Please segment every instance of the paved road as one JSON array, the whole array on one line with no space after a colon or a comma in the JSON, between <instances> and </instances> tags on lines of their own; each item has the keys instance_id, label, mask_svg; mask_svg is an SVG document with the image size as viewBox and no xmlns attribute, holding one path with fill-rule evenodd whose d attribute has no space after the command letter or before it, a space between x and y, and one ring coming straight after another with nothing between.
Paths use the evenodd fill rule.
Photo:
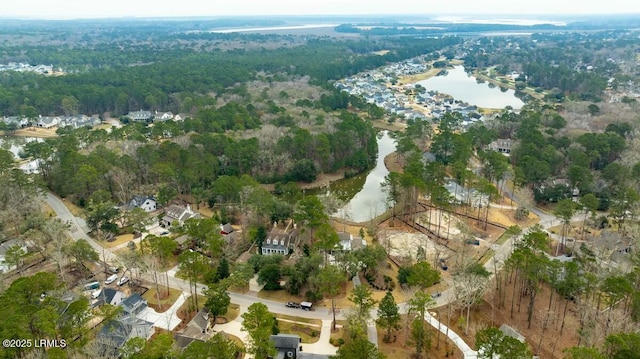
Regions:
<instances>
[{"instance_id":1,"label":"paved road","mask_svg":"<svg viewBox=\"0 0 640 359\"><path fill-rule=\"evenodd\" d=\"M231 302L240 306L241 311L258 301L266 305L271 313L288 315L323 320L323 330L326 323L332 320L331 308L321 307L308 311L286 307L283 303L256 297L255 293L245 294L230 292ZM71 235L74 240L85 239L108 263L118 263L118 258L111 251L107 250L86 234L84 229L79 224L79 219L75 218L65 205L63 201L51 193L46 193L45 200L54 211L60 219L69 223ZM520 237L512 237L500 245L493 247L495 253L494 257L485 263L485 268L493 273L495 268L500 269L505 260L510 256L513 248L513 241ZM465 359L477 359L477 353L470 348L453 330L447 330L446 326L440 323L429 314L425 319L443 333L447 334L463 353ZM531 211L540 217L540 223L543 228L549 228L560 223L554 216L532 207ZM169 286L187 293L189 292L189 282L174 276L175 271L170 271ZM453 287L441 292L441 296L435 299L436 307L444 306L455 299ZM377 316L377 309L370 310L372 319L368 325L368 339L377 346L378 342L377 333L375 329L375 320ZM400 303L400 312L406 313L406 303ZM197 285L198 294L203 294L205 286ZM344 313L337 312L336 319L345 319ZM148 274L146 279L151 280Z\"/></svg>"},{"instance_id":2,"label":"paved road","mask_svg":"<svg viewBox=\"0 0 640 359\"><path fill-rule=\"evenodd\" d=\"M69 224L69 234L74 241L81 239L83 239L88 242L91 246L100 256L103 261L107 263L118 263L118 259L116 255L109 250L106 249L98 243L94 239L87 235L84 228L78 223L84 223L84 220L75 217L69 210L60 198L49 192L47 192L43 199L52 209L60 220Z\"/></svg>"}]
</instances>

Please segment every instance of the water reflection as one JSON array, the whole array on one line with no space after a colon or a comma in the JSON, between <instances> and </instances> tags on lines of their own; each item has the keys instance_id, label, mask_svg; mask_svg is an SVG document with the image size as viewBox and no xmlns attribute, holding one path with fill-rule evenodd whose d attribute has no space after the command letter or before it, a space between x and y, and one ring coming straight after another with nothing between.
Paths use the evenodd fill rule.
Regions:
<instances>
[{"instance_id":1,"label":"water reflection","mask_svg":"<svg viewBox=\"0 0 640 359\"><path fill-rule=\"evenodd\" d=\"M515 91L492 83L482 83L475 78L466 73L463 66L456 66L452 69L448 69L446 75L433 77L429 79L418 82L421 85L428 91L434 90L441 93L450 95L455 99L477 106L487 108L496 108L501 109L510 106L514 109L519 109L524 105L523 101L515 96Z\"/></svg>"},{"instance_id":2,"label":"water reflection","mask_svg":"<svg viewBox=\"0 0 640 359\"><path fill-rule=\"evenodd\" d=\"M343 179L332 183L328 188L324 188L307 191L307 193L318 194L323 194L330 193L338 198L347 204L336 213L335 216L357 222L362 222L367 221L383 213L387 209L386 198L386 194L383 192L381 183L389 172L384 163L384 158L389 154L395 151L396 147L396 143L388 131L383 131L379 133L377 142L378 146L378 155L375 167L371 171L347 179Z\"/></svg>"}]
</instances>

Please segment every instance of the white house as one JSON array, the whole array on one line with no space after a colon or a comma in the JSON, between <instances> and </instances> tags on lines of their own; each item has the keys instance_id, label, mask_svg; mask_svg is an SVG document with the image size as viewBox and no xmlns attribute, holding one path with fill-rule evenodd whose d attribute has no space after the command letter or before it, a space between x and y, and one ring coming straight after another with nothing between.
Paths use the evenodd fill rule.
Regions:
<instances>
[{"instance_id":1,"label":"white house","mask_svg":"<svg viewBox=\"0 0 640 359\"><path fill-rule=\"evenodd\" d=\"M126 295L124 292L110 288L103 288L95 303L91 306L98 306L104 304L109 304L115 306L120 305L126 297Z\"/></svg>"},{"instance_id":2,"label":"white house","mask_svg":"<svg viewBox=\"0 0 640 359\"><path fill-rule=\"evenodd\" d=\"M158 208L156 199L152 196L145 196L135 195L131 200L128 205L128 209L132 209L138 207L142 209L146 212L153 212Z\"/></svg>"},{"instance_id":3,"label":"white house","mask_svg":"<svg viewBox=\"0 0 640 359\"><path fill-rule=\"evenodd\" d=\"M61 122L61 118L57 117L39 116L38 120L36 124L37 127L45 128L47 129L52 128L56 126Z\"/></svg>"},{"instance_id":4,"label":"white house","mask_svg":"<svg viewBox=\"0 0 640 359\"><path fill-rule=\"evenodd\" d=\"M16 265L10 265L5 262L5 256L7 252L13 247L19 247L25 255L27 252L27 247L23 240L15 239L11 240L7 241L0 244L0 272L7 272L16 269Z\"/></svg>"},{"instance_id":5,"label":"white house","mask_svg":"<svg viewBox=\"0 0 640 359\"><path fill-rule=\"evenodd\" d=\"M154 121L164 121L173 120L174 118L174 114L171 112L161 112L155 111Z\"/></svg>"}]
</instances>

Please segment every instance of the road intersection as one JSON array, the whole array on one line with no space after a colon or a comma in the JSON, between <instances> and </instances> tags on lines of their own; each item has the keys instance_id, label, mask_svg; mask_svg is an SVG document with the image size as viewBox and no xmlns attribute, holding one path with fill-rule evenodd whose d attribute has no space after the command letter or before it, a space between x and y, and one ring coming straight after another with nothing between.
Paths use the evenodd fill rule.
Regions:
<instances>
[{"instance_id":1,"label":"road intersection","mask_svg":"<svg viewBox=\"0 0 640 359\"><path fill-rule=\"evenodd\" d=\"M244 312L252 303L259 302L265 304L271 313L322 320L320 339L317 343L304 345L305 351L320 354L334 355L337 348L329 343L330 329L332 317L331 309L321 307L311 311L303 311L299 309L286 307L284 303L257 297L257 293L244 293L229 292L231 302L240 306L240 313ZM69 224L69 233L73 240L84 239L100 254L106 263L118 263L118 257L109 249L105 248L87 234L87 229L83 220L74 216L61 199L48 191L43 198L61 220ZM462 351L465 359L477 359L477 352L471 349L467 343L456 333L439 322L432 315L426 314L425 320L450 338L453 343ZM484 264L485 268L492 273L496 269L500 269L505 260L509 257L513 249L513 244L520 236L510 238L503 243L492 248L496 254ZM235 320L229 323L216 326L216 330L224 331L245 340L246 334L240 330L241 319L239 315ZM175 276L176 269L169 270L168 281L170 287L182 291L185 298L189 293L189 282ZM540 218L539 224L544 228L549 228L557 224L557 218L536 208L529 209ZM456 299L453 287L442 292L440 296L434 299L437 307L441 307ZM377 314L377 308L371 310L371 320L368 324L368 337L376 346L378 343L375 321ZM407 309L406 303L400 303L400 313L406 313ZM202 294L206 286L198 285L197 290L198 294ZM337 313L337 319L345 319L344 311Z\"/></svg>"}]
</instances>

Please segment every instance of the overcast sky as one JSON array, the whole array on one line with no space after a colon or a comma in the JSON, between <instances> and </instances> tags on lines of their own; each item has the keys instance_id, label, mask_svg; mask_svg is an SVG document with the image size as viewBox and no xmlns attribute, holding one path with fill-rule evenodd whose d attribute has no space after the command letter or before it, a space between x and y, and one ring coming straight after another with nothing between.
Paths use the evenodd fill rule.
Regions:
<instances>
[{"instance_id":1,"label":"overcast sky","mask_svg":"<svg viewBox=\"0 0 640 359\"><path fill-rule=\"evenodd\" d=\"M640 1L634 0L461 0L454 1L416 0L218 0L36 0L0 0L0 17L39 18L66 18L128 17L185 16L261 15L323 15L346 14L517 14L525 15L544 14L578 15L583 14L640 14Z\"/></svg>"}]
</instances>

